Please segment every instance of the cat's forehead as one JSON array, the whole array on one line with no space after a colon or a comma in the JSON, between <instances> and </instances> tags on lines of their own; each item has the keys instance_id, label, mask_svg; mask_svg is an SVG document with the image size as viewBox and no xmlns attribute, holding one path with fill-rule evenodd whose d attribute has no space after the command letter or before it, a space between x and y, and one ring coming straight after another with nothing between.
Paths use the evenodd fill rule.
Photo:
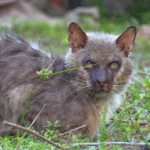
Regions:
<instances>
[{"instance_id":1,"label":"cat's forehead","mask_svg":"<svg viewBox=\"0 0 150 150\"><path fill-rule=\"evenodd\" d=\"M100 32L88 32L87 34L89 39L87 43L87 47L90 49L88 50L98 54L103 55L107 54L108 57L109 53L111 56L114 52L115 54L118 50L118 47L116 43L116 38L117 40L118 36L112 34L108 34L103 32L98 33Z\"/></svg>"},{"instance_id":2,"label":"cat's forehead","mask_svg":"<svg viewBox=\"0 0 150 150\"><path fill-rule=\"evenodd\" d=\"M87 35L89 39L95 41L96 40L101 41L105 41L110 43L114 43L118 37L117 35L105 33L103 32L87 32Z\"/></svg>"},{"instance_id":3,"label":"cat's forehead","mask_svg":"<svg viewBox=\"0 0 150 150\"><path fill-rule=\"evenodd\" d=\"M86 47L90 48L88 49L93 49L93 51L97 51L97 50L103 53L108 52L106 53L111 52L117 51L118 47L117 49L117 45L115 41L113 42L109 42L109 41L94 39L96 40L89 40Z\"/></svg>"},{"instance_id":4,"label":"cat's forehead","mask_svg":"<svg viewBox=\"0 0 150 150\"><path fill-rule=\"evenodd\" d=\"M98 62L101 61L112 61L110 60L115 59L115 57L120 57L121 55L121 54L120 50L115 42L114 43L108 42L102 40L98 40L94 39L96 40L90 40L87 45L85 49L87 51L90 58L93 59Z\"/></svg>"}]
</instances>

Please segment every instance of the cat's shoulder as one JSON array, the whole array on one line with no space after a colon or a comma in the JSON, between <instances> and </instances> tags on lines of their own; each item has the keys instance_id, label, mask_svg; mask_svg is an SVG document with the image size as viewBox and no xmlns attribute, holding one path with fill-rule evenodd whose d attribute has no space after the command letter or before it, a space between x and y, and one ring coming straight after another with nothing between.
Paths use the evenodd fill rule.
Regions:
<instances>
[{"instance_id":1,"label":"cat's shoulder","mask_svg":"<svg viewBox=\"0 0 150 150\"><path fill-rule=\"evenodd\" d=\"M28 44L29 43L24 40L19 36L13 32L9 30L7 31L1 32L0 35L0 44L4 45L5 44L9 44L7 43L12 44L10 43L17 44L23 44L27 46L31 46Z\"/></svg>"}]
</instances>

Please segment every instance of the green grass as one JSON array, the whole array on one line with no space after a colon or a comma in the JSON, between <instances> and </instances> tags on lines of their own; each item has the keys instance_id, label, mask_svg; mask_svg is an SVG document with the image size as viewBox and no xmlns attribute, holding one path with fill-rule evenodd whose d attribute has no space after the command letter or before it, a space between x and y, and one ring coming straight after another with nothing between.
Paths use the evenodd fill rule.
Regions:
<instances>
[{"instance_id":1,"label":"green grass","mask_svg":"<svg viewBox=\"0 0 150 150\"><path fill-rule=\"evenodd\" d=\"M131 85L123 96L124 101L119 109L114 114L111 121L105 123L110 126L106 128L104 123L99 130L98 137L91 141L86 137L80 139L75 136L66 136L59 138L57 137L58 133L53 131L47 130L45 136L49 138L54 138L54 141L60 144L65 147L74 143L101 142L115 141L134 142L150 142L150 81L148 76L143 76L138 74L133 76ZM60 25L59 24L54 27L50 26L48 22L28 22L14 23L11 30L19 35L29 41L41 41L43 50L51 50L55 53L62 54L67 50L68 46L68 40L67 25L64 23ZM22 136L12 136L0 137L0 149L11 150L19 149L34 150L40 149L41 150L49 149L54 150L59 149L51 145L46 142L36 138L30 135L26 137ZM145 39L137 39L135 49L132 54L132 57L135 56L135 61L138 66L135 66L135 70L145 71L145 67L141 65L144 61L147 66L150 66L149 52L150 46L149 41ZM92 30L93 31L104 31L110 33L119 34L123 32L131 24L127 23L123 24L107 20L105 21L106 25L101 27L98 22L87 25L89 21L82 19L81 27L86 31ZM109 147L109 149L115 150L115 149L119 150L124 149L119 145ZM108 147L99 145L102 150L108 149ZM86 149L92 150L97 148L88 146ZM83 149L77 146L70 149ZM0 27L0 31L5 30L5 27ZM148 126L141 126L142 123L148 124ZM47 44L45 44L46 39L47 40L51 41ZM149 68L146 72L150 72ZM137 147L133 147L133 149L137 149Z\"/></svg>"},{"instance_id":2,"label":"green grass","mask_svg":"<svg viewBox=\"0 0 150 150\"><path fill-rule=\"evenodd\" d=\"M44 50L51 50L55 53L63 54L67 49L68 45L68 39L67 34L68 36L67 29L67 25L65 24L57 25L53 27L47 22L41 22L37 21L33 22L28 21L26 22L18 23L14 23L12 27L12 31L16 33L22 37L28 40L35 41L40 41L41 45L42 46ZM45 41L49 41L48 43Z\"/></svg>"}]
</instances>

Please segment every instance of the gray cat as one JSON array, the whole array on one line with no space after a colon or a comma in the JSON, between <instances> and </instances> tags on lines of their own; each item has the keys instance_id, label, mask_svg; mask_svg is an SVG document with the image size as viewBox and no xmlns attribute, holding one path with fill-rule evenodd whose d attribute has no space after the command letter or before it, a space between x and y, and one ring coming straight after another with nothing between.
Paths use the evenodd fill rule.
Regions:
<instances>
[{"instance_id":1,"label":"gray cat","mask_svg":"<svg viewBox=\"0 0 150 150\"><path fill-rule=\"evenodd\" d=\"M136 28L133 26L130 27L118 37L113 35L101 33L95 33L93 32L86 34L77 23L72 22L69 26L68 30L69 34L69 43L70 49L64 58L51 55L50 57L45 56L44 68L46 69L51 63L52 65L48 71L56 72L74 68L80 68L78 69L50 76L47 80L47 78L42 79L33 92L31 96L23 124L24 125L30 125L45 104L45 106L42 112L33 125L34 129L41 132L47 124L47 120L53 123L58 119L60 127L58 128L60 132L64 132L82 125L86 125L85 129L78 132L77 135L88 135L91 139L95 136L100 123L99 120L106 109L106 116L108 120L112 115L114 110L119 106L121 99L119 97L126 86L132 72L132 63L128 56L130 51L132 51L134 44L136 33ZM44 53L41 52L32 48L29 44L19 37L11 33L12 34L1 34L0 37L0 113L0 122L6 120L16 124L20 124L29 95L33 88L40 78L36 72L42 70L42 68ZM0 136L9 135L15 135L18 130L4 126L0 126Z\"/></svg>"}]
</instances>

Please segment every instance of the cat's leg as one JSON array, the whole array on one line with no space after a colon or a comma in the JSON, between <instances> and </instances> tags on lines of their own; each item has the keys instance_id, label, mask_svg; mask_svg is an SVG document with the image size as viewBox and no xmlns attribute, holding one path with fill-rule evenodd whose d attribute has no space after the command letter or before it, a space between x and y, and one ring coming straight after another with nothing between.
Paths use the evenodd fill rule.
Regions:
<instances>
[{"instance_id":1,"label":"cat's leg","mask_svg":"<svg viewBox=\"0 0 150 150\"><path fill-rule=\"evenodd\" d=\"M0 128L0 136L4 137L5 135L9 135L13 136L17 134L18 129L11 127L4 127Z\"/></svg>"}]
</instances>

